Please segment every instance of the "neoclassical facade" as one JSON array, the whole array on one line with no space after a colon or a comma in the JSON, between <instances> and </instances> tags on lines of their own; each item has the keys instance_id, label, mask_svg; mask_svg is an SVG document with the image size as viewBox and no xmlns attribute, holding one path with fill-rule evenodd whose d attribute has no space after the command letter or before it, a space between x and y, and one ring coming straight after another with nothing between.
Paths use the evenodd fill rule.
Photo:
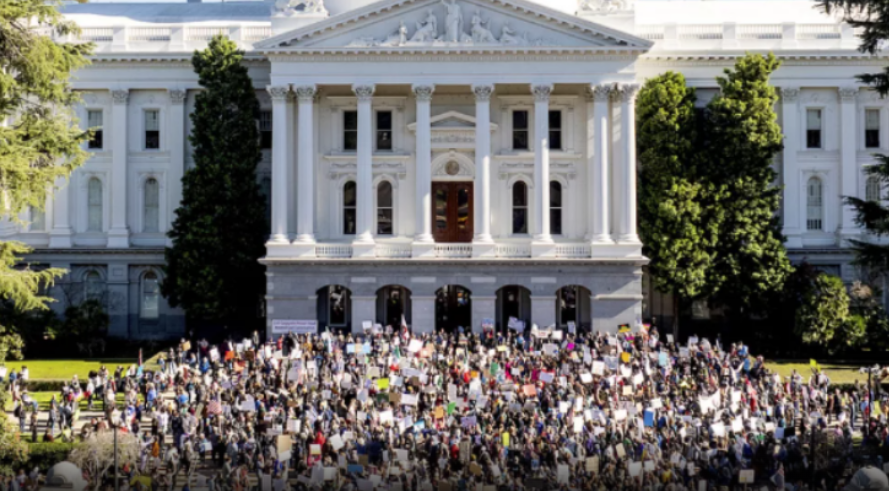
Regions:
<instances>
[{"instance_id":1,"label":"neoclassical facade","mask_svg":"<svg viewBox=\"0 0 889 491\"><path fill-rule=\"evenodd\" d=\"M530 324L609 331L657 313L660 297L652 295L641 271L646 262L636 228L635 96L646 79L668 70L683 71L703 106L717 92L715 78L746 51L774 52L784 63L772 79L782 95L777 110L785 135L785 150L776 161L784 191L782 218L790 254L853 280L859 273L849 266L848 239L862 237L841 195L881 199L879 186L863 175L875 152L889 150L889 115L885 102L856 82L855 74L879 69L887 60L857 53L858 39L849 27L816 11L811 2L792 0L731 2L598 0L539 2L524 0L283 0L266 2L65 5L64 14L83 28L81 36L59 41L97 43L93 64L77 74L74 84L84 101L77 109L82 125L98 130L87 146L93 157L54 193L44 214L34 209L25 227L7 227L4 234L35 246L31 261L70 268L71 274L55 288L60 307L94 295L108 302L114 336L169 337L183 330L182 312L169 307L159 293L166 235L182 193L181 177L192 162L188 139L195 94L200 90L189 57L215 34L223 33L242 45L262 108L259 123L264 158L256 177L269 202L266 314L270 327L275 320L318 320L322 327L360 331L365 323L398 324L402 318L416 330L505 327L511 318Z\"/></svg>"}]
</instances>

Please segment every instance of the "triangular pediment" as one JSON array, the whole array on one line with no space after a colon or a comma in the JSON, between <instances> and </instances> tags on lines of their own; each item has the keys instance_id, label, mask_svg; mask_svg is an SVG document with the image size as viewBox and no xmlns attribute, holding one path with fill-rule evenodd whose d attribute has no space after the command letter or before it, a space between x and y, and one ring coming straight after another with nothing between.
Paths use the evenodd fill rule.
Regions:
<instances>
[{"instance_id":1,"label":"triangular pediment","mask_svg":"<svg viewBox=\"0 0 889 491\"><path fill-rule=\"evenodd\" d=\"M429 49L446 51L499 50L542 48L588 49L645 51L652 45L650 41L524 0L382 0L377 2L271 38L256 44L255 49L274 53L341 49L358 50L406 50Z\"/></svg>"},{"instance_id":2,"label":"triangular pediment","mask_svg":"<svg viewBox=\"0 0 889 491\"><path fill-rule=\"evenodd\" d=\"M457 111L448 111L439 115L430 118L430 124L432 131L467 130L474 130L476 126L476 119L472 116L461 113ZM407 126L410 131L415 131L416 127L416 123L412 123ZM497 129L497 124L490 123L492 132Z\"/></svg>"}]
</instances>

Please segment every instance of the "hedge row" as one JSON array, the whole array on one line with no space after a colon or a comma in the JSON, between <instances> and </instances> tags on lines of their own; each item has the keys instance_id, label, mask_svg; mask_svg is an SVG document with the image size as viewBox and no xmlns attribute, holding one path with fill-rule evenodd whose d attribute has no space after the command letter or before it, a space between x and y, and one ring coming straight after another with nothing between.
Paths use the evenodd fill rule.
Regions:
<instances>
[{"instance_id":1,"label":"hedge row","mask_svg":"<svg viewBox=\"0 0 889 491\"><path fill-rule=\"evenodd\" d=\"M75 443L55 442L46 442L42 443L29 443L29 459L25 468L28 472L35 467L39 468L41 473L45 473L54 465L60 462L68 460L68 456L75 447Z\"/></svg>"}]
</instances>

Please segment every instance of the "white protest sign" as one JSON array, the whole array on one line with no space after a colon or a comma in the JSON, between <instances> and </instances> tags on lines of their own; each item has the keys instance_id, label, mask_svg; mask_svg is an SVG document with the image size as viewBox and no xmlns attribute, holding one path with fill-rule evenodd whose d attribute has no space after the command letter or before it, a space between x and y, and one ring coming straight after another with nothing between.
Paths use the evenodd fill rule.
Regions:
<instances>
[{"instance_id":1,"label":"white protest sign","mask_svg":"<svg viewBox=\"0 0 889 491\"><path fill-rule=\"evenodd\" d=\"M288 320L276 319L272 321L272 334L284 334L288 333L305 334L317 334L317 320Z\"/></svg>"}]
</instances>

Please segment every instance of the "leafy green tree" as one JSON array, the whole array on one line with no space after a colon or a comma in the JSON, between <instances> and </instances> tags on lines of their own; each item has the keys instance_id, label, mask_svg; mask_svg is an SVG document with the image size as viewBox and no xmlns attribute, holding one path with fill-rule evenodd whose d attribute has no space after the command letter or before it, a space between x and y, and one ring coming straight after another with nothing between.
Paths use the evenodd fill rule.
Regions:
<instances>
[{"instance_id":1,"label":"leafy green tree","mask_svg":"<svg viewBox=\"0 0 889 491\"><path fill-rule=\"evenodd\" d=\"M88 44L58 44L34 28L64 34L76 32L77 26L63 19L57 8L60 2L51 0L3 0L0 4L0 120L9 122L0 126L0 189L4 198L0 201L0 215L17 222L21 213L30 207L42 209L52 186L66 177L86 160L87 154L80 146L89 133L78 129L71 107L77 100L77 95L70 88L69 79L71 72L85 66L92 46ZM0 299L12 302L20 310L46 309L50 299L41 292L65 271L58 269L36 270L21 264L20 257L31 250L19 242L0 242ZM0 425L0 466L19 461L27 455L27 447L15 436L5 420ZM21 357L22 341L14 325L0 325L0 364L8 357ZM5 403L6 390L0 387L0 407Z\"/></svg>"},{"instance_id":2,"label":"leafy green tree","mask_svg":"<svg viewBox=\"0 0 889 491\"><path fill-rule=\"evenodd\" d=\"M680 298L693 299L708 293L708 269L712 266L719 227L719 215L712 206L714 197L713 186L701 176L697 163L698 137L695 107L695 90L686 86L684 75L674 72L669 72L646 81L637 99L637 140L639 171L639 231L645 245L645 254L650 260L648 267L654 285L660 292L673 294L673 335L678 335Z\"/></svg>"},{"instance_id":3,"label":"leafy green tree","mask_svg":"<svg viewBox=\"0 0 889 491\"><path fill-rule=\"evenodd\" d=\"M796 313L795 330L804 343L824 347L833 352L856 347L863 341L865 332L865 320L860 316L850 314L850 299L845 286L840 278L820 272L816 277L805 294Z\"/></svg>"},{"instance_id":4,"label":"leafy green tree","mask_svg":"<svg viewBox=\"0 0 889 491\"><path fill-rule=\"evenodd\" d=\"M235 43L221 36L216 36L205 50L195 53L191 61L204 89L198 94L192 119L195 128L190 138L194 150L194 167L186 172L183 181L183 198L169 235L174 245L166 250L166 275L161 290L173 306L183 306L189 322L207 325L235 325L253 328L265 283L264 268L257 260L264 255L264 243L267 233L264 202L256 178L256 168L261 159L257 124L259 105L247 68L242 64L243 55Z\"/></svg>"},{"instance_id":5,"label":"leafy green tree","mask_svg":"<svg viewBox=\"0 0 889 491\"><path fill-rule=\"evenodd\" d=\"M778 218L780 188L774 185L776 173L772 165L775 154L782 149L782 135L774 108L778 98L775 89L769 83L769 77L780 65L773 55L748 54L737 61L733 69L726 69L724 77L716 78L721 92L708 104L705 123L707 151L702 160L703 174L717 186L720 198L717 204L720 213L719 232L713 267L709 269L709 283L717 289L716 300L736 313L752 313L764 310L769 294L779 291L792 269L783 245Z\"/></svg>"}]
</instances>

